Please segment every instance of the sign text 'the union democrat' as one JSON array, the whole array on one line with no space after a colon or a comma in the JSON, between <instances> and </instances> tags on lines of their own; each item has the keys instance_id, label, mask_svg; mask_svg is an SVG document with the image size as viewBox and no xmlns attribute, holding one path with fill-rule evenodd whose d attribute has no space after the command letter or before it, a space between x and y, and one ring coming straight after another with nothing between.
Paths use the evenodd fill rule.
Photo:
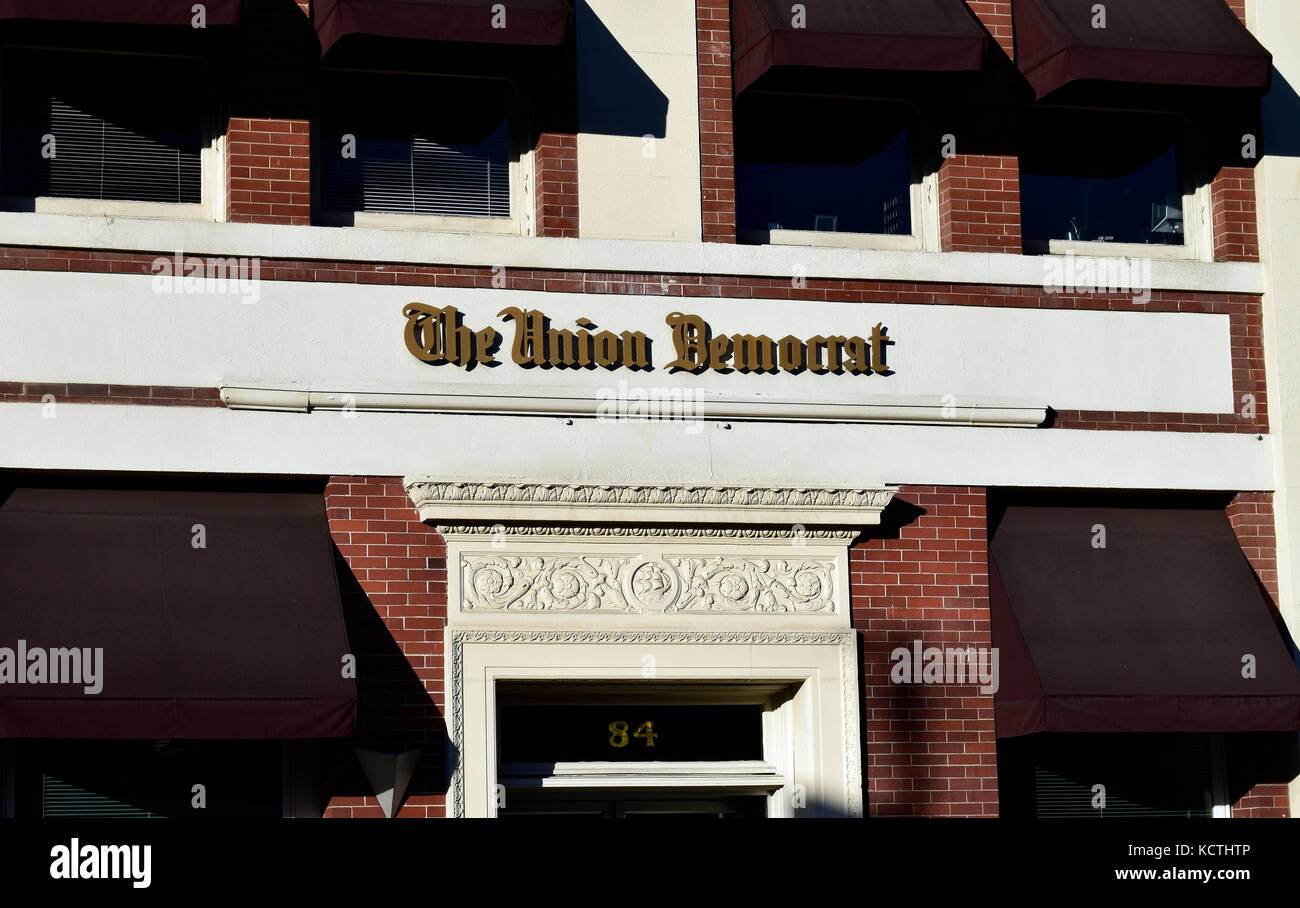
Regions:
<instances>
[{"instance_id":1,"label":"sign text 'the union democrat'","mask_svg":"<svg viewBox=\"0 0 1300 908\"><path fill-rule=\"evenodd\" d=\"M883 323L876 323L869 336L817 335L805 338L789 335L776 339L764 334L715 334L708 322L698 315L673 312L664 319L671 332L675 358L666 364L668 371L770 373L894 374L888 365L887 350L894 342ZM644 332L598 330L598 326L585 316L575 320L576 330L553 328L542 310L509 307L497 314L513 331L509 357L521 367L653 370L651 339ZM429 364L452 364L471 369L478 364L497 364L496 354L502 343L502 334L491 325L476 331L463 323L463 316L454 305L440 308L414 302L404 305L406 347L414 357Z\"/></svg>"}]
</instances>

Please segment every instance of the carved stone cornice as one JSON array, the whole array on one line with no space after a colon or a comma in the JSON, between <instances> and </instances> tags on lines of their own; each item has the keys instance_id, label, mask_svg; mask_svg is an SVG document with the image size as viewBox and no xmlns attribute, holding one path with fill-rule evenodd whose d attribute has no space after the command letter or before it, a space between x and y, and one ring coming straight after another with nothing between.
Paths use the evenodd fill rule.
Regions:
<instances>
[{"instance_id":1,"label":"carved stone cornice","mask_svg":"<svg viewBox=\"0 0 1300 908\"><path fill-rule=\"evenodd\" d=\"M896 490L882 486L849 488L719 486L715 485L630 485L448 481L407 477L404 484L422 519L452 527L512 526L565 527L564 533L574 532L573 526L599 524L632 527L678 527L696 525L700 535L718 535L713 529L765 527L789 535L792 527L844 530L879 524L881 513ZM600 535L617 535L604 529Z\"/></svg>"}]
</instances>

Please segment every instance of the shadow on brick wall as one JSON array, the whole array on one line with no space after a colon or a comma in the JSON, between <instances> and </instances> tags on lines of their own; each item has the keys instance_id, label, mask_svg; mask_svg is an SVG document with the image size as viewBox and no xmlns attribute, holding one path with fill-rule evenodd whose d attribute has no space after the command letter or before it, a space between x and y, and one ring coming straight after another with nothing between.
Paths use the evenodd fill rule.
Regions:
<instances>
[{"instance_id":1,"label":"shadow on brick wall","mask_svg":"<svg viewBox=\"0 0 1300 908\"><path fill-rule=\"evenodd\" d=\"M447 789L445 769L446 729L441 712L343 557L335 545L334 554L349 645L357 660L357 719L353 739L329 743L324 756L323 799L327 805L331 798L374 797L374 793L352 750L357 747L383 751L404 751L421 746L424 750L405 797L444 795Z\"/></svg>"}]
</instances>

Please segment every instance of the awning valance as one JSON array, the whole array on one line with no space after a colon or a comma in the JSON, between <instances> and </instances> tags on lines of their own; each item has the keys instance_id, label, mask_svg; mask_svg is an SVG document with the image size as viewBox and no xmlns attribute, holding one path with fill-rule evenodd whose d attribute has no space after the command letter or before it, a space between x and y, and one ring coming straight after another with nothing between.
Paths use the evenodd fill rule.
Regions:
<instances>
[{"instance_id":1,"label":"awning valance","mask_svg":"<svg viewBox=\"0 0 1300 908\"><path fill-rule=\"evenodd\" d=\"M202 491L147 488L23 487L0 490L0 737L159 738L295 738L348 736L355 714L355 685L341 670L348 646L322 495L302 492Z\"/></svg>"},{"instance_id":2,"label":"awning valance","mask_svg":"<svg viewBox=\"0 0 1300 908\"><path fill-rule=\"evenodd\" d=\"M1017 65L1040 98L1069 83L1084 80L1266 90L1270 82L1271 56L1222 0L1178 0L1174 2L1129 2L1104 4L1104 27L1100 27L1094 0L1012 0Z\"/></svg>"},{"instance_id":3,"label":"awning valance","mask_svg":"<svg viewBox=\"0 0 1300 908\"><path fill-rule=\"evenodd\" d=\"M518 45L557 45L565 43L572 17L572 8L567 0L406 0L313 0L313 19L323 55L342 37L355 33L415 39Z\"/></svg>"},{"instance_id":4,"label":"awning valance","mask_svg":"<svg viewBox=\"0 0 1300 908\"><path fill-rule=\"evenodd\" d=\"M792 12L792 4L783 0L733 0L733 87L737 94L773 66L825 67L851 69L928 71L968 71L982 68L988 37L963 0L827 0L814 4L804 4L802 13Z\"/></svg>"},{"instance_id":5,"label":"awning valance","mask_svg":"<svg viewBox=\"0 0 1300 908\"><path fill-rule=\"evenodd\" d=\"M193 28L195 13L192 8L195 3L173 0L0 0L0 19L26 18L35 19L150 25L181 25ZM204 26L235 25L240 21L243 0L203 0Z\"/></svg>"},{"instance_id":6,"label":"awning valance","mask_svg":"<svg viewBox=\"0 0 1300 908\"><path fill-rule=\"evenodd\" d=\"M1259 584L1222 510L1210 507L1051 507L1011 506L999 522L989 549L993 643L1000 651L1000 685L995 695L997 735L1004 738L1036 732L1226 732L1300 730L1300 678L1268 597Z\"/></svg>"}]
</instances>

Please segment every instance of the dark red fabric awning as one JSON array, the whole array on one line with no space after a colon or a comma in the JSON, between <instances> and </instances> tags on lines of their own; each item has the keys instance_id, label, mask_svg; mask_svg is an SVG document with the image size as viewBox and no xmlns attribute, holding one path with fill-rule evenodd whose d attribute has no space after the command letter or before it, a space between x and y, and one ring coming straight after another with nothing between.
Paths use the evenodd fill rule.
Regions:
<instances>
[{"instance_id":1,"label":"dark red fabric awning","mask_svg":"<svg viewBox=\"0 0 1300 908\"><path fill-rule=\"evenodd\" d=\"M341 673L348 647L322 495L292 492L20 487L0 490L0 648L0 679L5 678L3 661L15 666L20 645L28 654L29 679L40 649L47 683L0 683L0 737L157 738L304 738L349 736L355 717L355 684ZM52 683L53 649L102 650L96 694L83 683ZM59 678L73 677L65 661Z\"/></svg>"},{"instance_id":2,"label":"dark red fabric awning","mask_svg":"<svg viewBox=\"0 0 1300 908\"><path fill-rule=\"evenodd\" d=\"M195 14L192 10L194 3L177 0L0 0L0 19L24 18L52 20L159 25L180 25L191 27ZM205 11L205 26L232 25L239 23L243 0L203 0Z\"/></svg>"},{"instance_id":3,"label":"dark red fabric awning","mask_svg":"<svg viewBox=\"0 0 1300 908\"><path fill-rule=\"evenodd\" d=\"M1017 65L1040 98L1070 82L1088 80L1267 90L1270 83L1271 56L1222 0L1179 0L1172 2L1105 3L1106 27L1094 28L1094 0L1012 0Z\"/></svg>"},{"instance_id":4,"label":"dark red fabric awning","mask_svg":"<svg viewBox=\"0 0 1300 908\"><path fill-rule=\"evenodd\" d=\"M525 45L557 45L565 43L573 12L567 0L313 0L313 19L323 54L341 38L352 33L446 41ZM503 21L492 8L504 4L504 27L495 27Z\"/></svg>"},{"instance_id":5,"label":"dark red fabric awning","mask_svg":"<svg viewBox=\"0 0 1300 908\"><path fill-rule=\"evenodd\" d=\"M1272 604L1258 583L1222 510L1212 508L1044 507L1008 507L989 547L993 645L999 649L1001 683L995 695L997 736L1010 737L1037 732L1211 732L1300 730L1300 677L1277 624ZM1256 678L1243 678L1243 656L1254 656ZM1093 547L1099 527L1105 528L1105 548Z\"/></svg>"},{"instance_id":6,"label":"dark red fabric awning","mask_svg":"<svg viewBox=\"0 0 1300 908\"><path fill-rule=\"evenodd\" d=\"M790 3L783 0L733 0L732 16L734 89L737 94L773 66L797 66L879 70L962 71L981 69L989 39L963 0L828 0L806 4L806 22L796 28Z\"/></svg>"}]
</instances>

